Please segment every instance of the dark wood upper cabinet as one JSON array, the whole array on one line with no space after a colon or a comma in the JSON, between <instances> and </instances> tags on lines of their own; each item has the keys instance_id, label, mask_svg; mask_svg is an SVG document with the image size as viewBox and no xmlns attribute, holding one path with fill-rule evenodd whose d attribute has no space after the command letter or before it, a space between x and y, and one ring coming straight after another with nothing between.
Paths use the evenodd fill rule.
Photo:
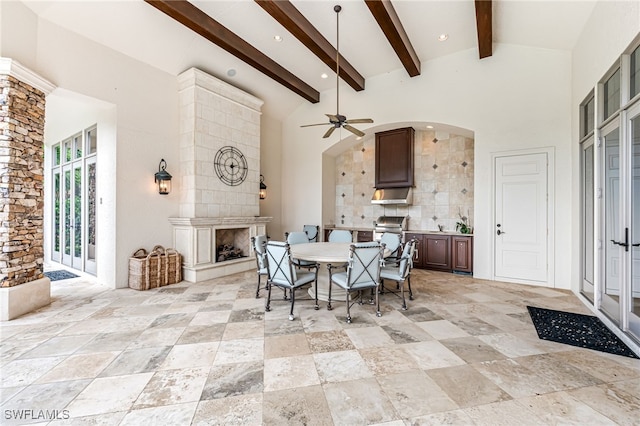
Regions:
<instances>
[{"instance_id":1,"label":"dark wood upper cabinet","mask_svg":"<svg viewBox=\"0 0 640 426\"><path fill-rule=\"evenodd\" d=\"M408 127L376 133L375 158L375 188L412 187L414 184L414 137L415 131L412 127Z\"/></svg>"}]
</instances>

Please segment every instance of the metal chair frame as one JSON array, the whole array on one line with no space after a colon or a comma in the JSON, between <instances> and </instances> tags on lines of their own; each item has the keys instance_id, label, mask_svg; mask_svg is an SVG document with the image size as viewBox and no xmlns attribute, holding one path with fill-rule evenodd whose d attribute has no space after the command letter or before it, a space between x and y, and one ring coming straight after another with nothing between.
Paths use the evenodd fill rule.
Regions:
<instances>
[{"instance_id":1,"label":"metal chair frame","mask_svg":"<svg viewBox=\"0 0 640 426\"><path fill-rule=\"evenodd\" d=\"M319 229L320 227L316 225L305 225L303 226L303 230L307 235L308 241L311 242L318 242L319 234ZM311 232L314 232L314 235L311 234Z\"/></svg>"},{"instance_id":2,"label":"metal chair frame","mask_svg":"<svg viewBox=\"0 0 640 426\"><path fill-rule=\"evenodd\" d=\"M350 313L350 309L355 302L351 300L351 292L359 291L359 304L363 305L362 296L362 291L366 289L371 289L375 293L376 315L381 316L378 293L377 289L380 283L380 272L385 248L384 244L370 243L359 243L351 244L350 248L349 259L346 272L340 274L346 274L345 287L334 280L334 278L337 274L332 274L332 268L329 268L330 281L329 292L329 298L327 309L332 311L331 298L331 294L334 283L342 288L347 292L346 299L347 315L346 319L347 323L351 323L352 319ZM374 248L378 250L377 254L368 259L363 259L358 250L363 250ZM361 284L368 281L371 283L363 285ZM375 272L370 271L373 265ZM357 284L357 289L352 287ZM373 304L373 299L368 303ZM358 271L359 267L363 268Z\"/></svg>"},{"instance_id":3,"label":"metal chair frame","mask_svg":"<svg viewBox=\"0 0 640 426\"><path fill-rule=\"evenodd\" d=\"M267 285L268 290L265 311L268 312L271 310L270 304L271 300L271 290L273 285L285 289L285 301L286 299L286 289L290 290L291 309L290 307L289 321L294 319L293 313L295 301L295 290L308 284L314 281L315 295L315 310L319 309L318 301L317 284L318 268L316 265L312 280L306 276L312 272L305 273L303 278L298 278L290 253L290 245L285 242L267 242L266 247L268 276ZM272 246L274 251L283 249L283 254L278 259L270 249ZM300 299L303 300L313 300L311 299Z\"/></svg>"},{"instance_id":4,"label":"metal chair frame","mask_svg":"<svg viewBox=\"0 0 640 426\"><path fill-rule=\"evenodd\" d=\"M255 253L257 269L257 281L256 298L259 298L259 294L261 287L261 278L263 275L268 277L268 273L266 261L266 243L268 239L264 235L264 239L261 243L258 240L260 236L256 237L251 237L251 244ZM257 249L261 245L261 252ZM265 290L266 288L266 282L265 284Z\"/></svg>"},{"instance_id":5,"label":"metal chair frame","mask_svg":"<svg viewBox=\"0 0 640 426\"><path fill-rule=\"evenodd\" d=\"M407 282L409 293L409 299L413 301L413 295L410 282L411 271L413 268L413 258L417 242L414 238L410 241L406 242L401 255L397 263L392 267L382 267L380 274L380 294L384 293L386 291L392 293L402 299L402 310L407 310L404 288L404 282ZM387 280L392 280L396 282L396 290L391 290L384 285L385 278ZM400 295L397 294L399 289Z\"/></svg>"}]
</instances>

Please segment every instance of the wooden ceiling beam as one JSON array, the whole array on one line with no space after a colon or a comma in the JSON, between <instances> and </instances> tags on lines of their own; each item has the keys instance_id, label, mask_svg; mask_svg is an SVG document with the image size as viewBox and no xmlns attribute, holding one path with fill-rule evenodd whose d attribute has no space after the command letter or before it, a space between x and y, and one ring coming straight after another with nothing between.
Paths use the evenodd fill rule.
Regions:
<instances>
[{"instance_id":1,"label":"wooden ceiling beam","mask_svg":"<svg viewBox=\"0 0 640 426\"><path fill-rule=\"evenodd\" d=\"M287 0L254 0L260 6L273 18L310 50L324 63L333 70L336 70L336 56L337 52L333 45L310 23L294 5ZM339 76L356 91L360 91L364 89L365 85L365 78L340 54L340 63Z\"/></svg>"},{"instance_id":2,"label":"wooden ceiling beam","mask_svg":"<svg viewBox=\"0 0 640 426\"><path fill-rule=\"evenodd\" d=\"M481 59L492 56L492 0L475 0L476 23L478 40L479 58Z\"/></svg>"},{"instance_id":3,"label":"wooden ceiling beam","mask_svg":"<svg viewBox=\"0 0 640 426\"><path fill-rule=\"evenodd\" d=\"M228 29L186 0L145 0L146 2L238 58L312 103L318 103L320 99L320 93Z\"/></svg>"},{"instance_id":4,"label":"wooden ceiling beam","mask_svg":"<svg viewBox=\"0 0 640 426\"><path fill-rule=\"evenodd\" d=\"M366 4L397 55L408 73L412 77L420 75L420 61L390 0L365 0Z\"/></svg>"}]
</instances>

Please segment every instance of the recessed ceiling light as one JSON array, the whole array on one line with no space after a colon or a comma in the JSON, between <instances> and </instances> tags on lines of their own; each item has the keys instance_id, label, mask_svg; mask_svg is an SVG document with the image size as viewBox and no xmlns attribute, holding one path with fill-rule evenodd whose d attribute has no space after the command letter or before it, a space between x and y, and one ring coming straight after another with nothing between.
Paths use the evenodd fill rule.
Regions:
<instances>
[{"instance_id":1,"label":"recessed ceiling light","mask_svg":"<svg viewBox=\"0 0 640 426\"><path fill-rule=\"evenodd\" d=\"M448 34L443 34L445 33L438 35L438 41L441 41L442 42L447 40L448 38Z\"/></svg>"},{"instance_id":2,"label":"recessed ceiling light","mask_svg":"<svg viewBox=\"0 0 640 426\"><path fill-rule=\"evenodd\" d=\"M322 73L324 74L321 74L321 78L324 79L328 78L328 75L326 73Z\"/></svg>"},{"instance_id":3,"label":"recessed ceiling light","mask_svg":"<svg viewBox=\"0 0 640 426\"><path fill-rule=\"evenodd\" d=\"M426 128L428 129L432 129L435 128L431 125L427 125Z\"/></svg>"},{"instance_id":4,"label":"recessed ceiling light","mask_svg":"<svg viewBox=\"0 0 640 426\"><path fill-rule=\"evenodd\" d=\"M236 74L237 73L235 69L231 68L227 70L227 75L230 77L234 77Z\"/></svg>"},{"instance_id":5,"label":"recessed ceiling light","mask_svg":"<svg viewBox=\"0 0 640 426\"><path fill-rule=\"evenodd\" d=\"M279 35L276 35L273 37L276 42L280 42L284 39Z\"/></svg>"}]
</instances>

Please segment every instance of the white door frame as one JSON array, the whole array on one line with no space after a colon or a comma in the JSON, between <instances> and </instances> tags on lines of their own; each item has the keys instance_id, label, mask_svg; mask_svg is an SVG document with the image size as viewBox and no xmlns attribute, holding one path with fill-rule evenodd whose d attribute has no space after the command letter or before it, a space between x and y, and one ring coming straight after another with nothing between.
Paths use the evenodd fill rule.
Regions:
<instances>
[{"instance_id":1,"label":"white door frame","mask_svg":"<svg viewBox=\"0 0 640 426\"><path fill-rule=\"evenodd\" d=\"M496 255L495 233L496 225L495 221L496 211L496 182L495 169L496 159L500 157L514 156L536 154L546 154L548 159L547 176L548 191L547 204L547 227L548 231L547 242L547 280L544 282L516 279L509 279L510 282L550 287L555 287L555 187L555 147L542 147L537 148L495 152L491 154L491 224L490 234L491 260L491 274L493 280L507 281L502 277L497 278L495 265Z\"/></svg>"}]
</instances>

